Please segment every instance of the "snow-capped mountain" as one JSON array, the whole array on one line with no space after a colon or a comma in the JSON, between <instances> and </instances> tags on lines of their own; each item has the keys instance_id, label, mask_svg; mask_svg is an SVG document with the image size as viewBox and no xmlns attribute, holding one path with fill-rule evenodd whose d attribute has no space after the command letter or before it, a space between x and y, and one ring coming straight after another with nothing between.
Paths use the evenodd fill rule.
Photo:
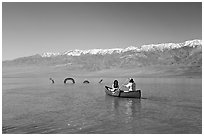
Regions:
<instances>
[{"instance_id":1,"label":"snow-capped mountain","mask_svg":"<svg viewBox=\"0 0 204 136\"><path fill-rule=\"evenodd\" d=\"M81 50L77 49L73 50L71 50L61 53L44 53L40 56L45 57L53 57L63 55L74 56L78 56L88 54L100 54L102 55L116 53L121 53L129 51L134 51L138 52L147 51L156 51L154 50L164 51L166 49L170 49L181 48L187 46L191 47L200 46L202 45L202 42L203 41L195 39L197 40L192 40L186 41L182 43L166 43L156 44L142 45L140 48L133 46L128 47L123 49L123 48L104 49L97 49Z\"/></svg>"},{"instance_id":2,"label":"snow-capped mountain","mask_svg":"<svg viewBox=\"0 0 204 136\"><path fill-rule=\"evenodd\" d=\"M122 48L106 49L75 50L72 50L61 53L44 53L40 55L39 54L31 56L19 58L9 61L3 61L3 67L12 67L21 66L19 67L32 66L39 67L41 66L46 67L63 68L67 70L83 70L94 71L106 69L119 68L123 69L129 68L133 69L137 67L162 66L175 67L182 67L181 69L186 71L188 74L188 68L193 69L192 73L193 72L198 72L198 73L202 72L202 40L191 40L181 43L170 43L156 44L144 45L140 47L131 46L123 49Z\"/></svg>"},{"instance_id":3,"label":"snow-capped mountain","mask_svg":"<svg viewBox=\"0 0 204 136\"><path fill-rule=\"evenodd\" d=\"M83 54L83 55L86 54L102 54L100 55L115 53L119 53L123 50L120 48L116 48L112 49L95 49L85 50L81 50L75 49L77 50L71 50L60 54L62 55L75 56L79 56Z\"/></svg>"},{"instance_id":4,"label":"snow-capped mountain","mask_svg":"<svg viewBox=\"0 0 204 136\"><path fill-rule=\"evenodd\" d=\"M181 48L187 46L191 47L200 46L202 45L202 41L200 40L199 40L195 39L197 40L192 40L186 41L183 43L168 43L156 44L144 45L141 47L141 51L145 51L158 50L162 51L166 49L170 49Z\"/></svg>"},{"instance_id":5,"label":"snow-capped mountain","mask_svg":"<svg viewBox=\"0 0 204 136\"><path fill-rule=\"evenodd\" d=\"M54 53L46 52L47 53L44 53L40 56L44 57L46 57L57 56L61 54L59 53Z\"/></svg>"}]
</instances>

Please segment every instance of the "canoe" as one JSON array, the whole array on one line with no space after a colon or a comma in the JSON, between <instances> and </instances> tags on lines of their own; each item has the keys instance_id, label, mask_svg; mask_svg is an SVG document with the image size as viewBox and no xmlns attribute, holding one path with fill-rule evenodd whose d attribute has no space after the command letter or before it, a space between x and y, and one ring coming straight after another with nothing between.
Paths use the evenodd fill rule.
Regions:
<instances>
[{"instance_id":1,"label":"canoe","mask_svg":"<svg viewBox=\"0 0 204 136\"><path fill-rule=\"evenodd\" d=\"M140 100L141 96L141 90L134 91L128 92L124 92L123 90L117 89L117 90L113 92L110 90L111 88L107 86L105 86L105 90L106 94L112 96L117 97L132 98L139 98Z\"/></svg>"}]
</instances>

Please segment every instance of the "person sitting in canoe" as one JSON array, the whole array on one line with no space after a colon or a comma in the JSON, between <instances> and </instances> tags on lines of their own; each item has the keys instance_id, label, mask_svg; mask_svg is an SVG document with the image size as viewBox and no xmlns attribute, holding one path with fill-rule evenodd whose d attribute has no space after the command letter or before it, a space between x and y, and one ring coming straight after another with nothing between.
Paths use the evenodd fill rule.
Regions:
<instances>
[{"instance_id":1,"label":"person sitting in canoe","mask_svg":"<svg viewBox=\"0 0 204 136\"><path fill-rule=\"evenodd\" d=\"M106 88L112 92L114 92L119 89L119 84L117 80L114 80L114 84L113 82L112 87L105 86Z\"/></svg>"},{"instance_id":2,"label":"person sitting in canoe","mask_svg":"<svg viewBox=\"0 0 204 136\"><path fill-rule=\"evenodd\" d=\"M119 84L117 80L114 80L114 84L113 82L111 91L117 91L115 90L119 89Z\"/></svg>"},{"instance_id":3,"label":"person sitting in canoe","mask_svg":"<svg viewBox=\"0 0 204 136\"><path fill-rule=\"evenodd\" d=\"M136 91L136 84L132 78L129 80L129 83L125 85L122 85L128 88L130 89L127 91ZM126 91L125 90L125 92L126 92Z\"/></svg>"}]
</instances>

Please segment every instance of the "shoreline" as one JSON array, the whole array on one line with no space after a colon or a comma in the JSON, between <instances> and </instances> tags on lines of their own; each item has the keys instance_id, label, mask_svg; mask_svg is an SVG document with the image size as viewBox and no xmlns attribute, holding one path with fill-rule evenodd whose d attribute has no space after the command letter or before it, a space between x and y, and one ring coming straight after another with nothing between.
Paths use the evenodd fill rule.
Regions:
<instances>
[{"instance_id":1,"label":"shoreline","mask_svg":"<svg viewBox=\"0 0 204 136\"><path fill-rule=\"evenodd\" d=\"M65 68L41 67L21 67L9 68L3 67L2 70L2 78L11 78L30 77L34 78L39 77L78 77L85 78L83 77L92 78L126 78L130 77L135 78L187 78L202 79L202 70L199 66L199 68L195 67L185 67L185 68L177 66L170 66L172 67L166 66L151 66L147 67L140 67L125 69L119 68L105 69L98 71L88 71L83 69L81 70L78 69L74 70L70 70Z\"/></svg>"}]
</instances>

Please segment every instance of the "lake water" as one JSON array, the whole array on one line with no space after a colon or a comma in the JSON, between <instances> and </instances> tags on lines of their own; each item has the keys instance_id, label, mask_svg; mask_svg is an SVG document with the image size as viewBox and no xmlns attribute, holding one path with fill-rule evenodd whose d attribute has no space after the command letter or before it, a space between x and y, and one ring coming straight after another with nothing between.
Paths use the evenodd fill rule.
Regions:
<instances>
[{"instance_id":1,"label":"lake water","mask_svg":"<svg viewBox=\"0 0 204 136\"><path fill-rule=\"evenodd\" d=\"M186 78L135 78L137 89L142 89L142 99L122 98L107 96L104 91L104 85L111 85L115 78L103 78L103 82L99 85L100 78L87 78L90 82L90 84L81 84L86 78L75 78L76 84L63 84L63 78L59 77L55 78L55 84L51 84L48 78L40 78L16 77L4 78L3 76L2 91L2 133L38 133L64 133L71 134L75 133L80 134L89 134L93 133L102 134L110 134L114 133L129 134L156 134L154 133L165 134L169 133L174 134L181 133L185 134L192 133L202 133L202 79ZM122 78L118 78L120 85L125 82L126 79Z\"/></svg>"}]
</instances>

